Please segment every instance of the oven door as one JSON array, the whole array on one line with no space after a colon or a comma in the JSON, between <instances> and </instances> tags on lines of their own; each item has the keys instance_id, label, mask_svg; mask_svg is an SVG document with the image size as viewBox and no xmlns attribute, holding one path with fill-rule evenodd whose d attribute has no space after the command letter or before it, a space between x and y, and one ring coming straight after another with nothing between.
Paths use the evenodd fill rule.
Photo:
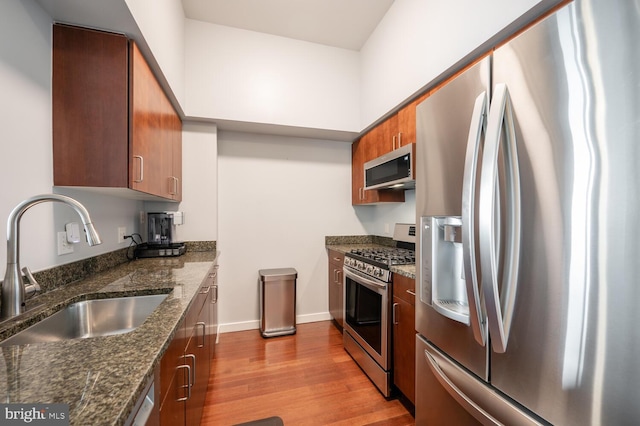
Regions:
<instances>
[{"instance_id":1,"label":"oven door","mask_svg":"<svg viewBox=\"0 0 640 426\"><path fill-rule=\"evenodd\" d=\"M344 272L344 301L345 305L344 320L344 328L359 344L385 371L390 369L388 363L389 359L388 352L389 322L388 287L386 283L374 280L345 267Z\"/></svg>"}]
</instances>

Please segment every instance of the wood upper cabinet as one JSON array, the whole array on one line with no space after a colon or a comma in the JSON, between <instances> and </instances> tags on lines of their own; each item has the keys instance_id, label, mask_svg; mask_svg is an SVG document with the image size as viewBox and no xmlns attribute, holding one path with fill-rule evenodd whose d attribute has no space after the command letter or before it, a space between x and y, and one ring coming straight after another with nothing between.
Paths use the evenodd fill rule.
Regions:
<instances>
[{"instance_id":1,"label":"wood upper cabinet","mask_svg":"<svg viewBox=\"0 0 640 426\"><path fill-rule=\"evenodd\" d=\"M111 188L129 188L153 196L176 201L181 201L182 122L135 43L122 35L64 25L53 25L53 139L54 185Z\"/></svg>"},{"instance_id":2,"label":"wood upper cabinet","mask_svg":"<svg viewBox=\"0 0 640 426\"><path fill-rule=\"evenodd\" d=\"M390 132L391 126L385 122L370 131L364 135L352 145L352 205L357 205L388 202L404 202L404 191L378 190L364 190L364 164L389 151L384 151L391 143L386 144L390 139Z\"/></svg>"},{"instance_id":3,"label":"wood upper cabinet","mask_svg":"<svg viewBox=\"0 0 640 426\"><path fill-rule=\"evenodd\" d=\"M415 327L415 280L394 273L393 280L393 352L394 384L405 396L411 403L415 404L415 338L416 334Z\"/></svg>"},{"instance_id":4,"label":"wood upper cabinet","mask_svg":"<svg viewBox=\"0 0 640 426\"><path fill-rule=\"evenodd\" d=\"M412 143L416 143L417 139L416 128L416 109L417 105L429 96L429 92L423 94L397 112L397 121L396 148Z\"/></svg>"},{"instance_id":5,"label":"wood upper cabinet","mask_svg":"<svg viewBox=\"0 0 640 426\"><path fill-rule=\"evenodd\" d=\"M364 190L364 164L369 161L408 144L416 142L416 106L430 95L426 92L398 111L398 113L393 115L365 134L352 144L352 205L373 204L387 202L404 202L405 195L403 190Z\"/></svg>"}]
</instances>

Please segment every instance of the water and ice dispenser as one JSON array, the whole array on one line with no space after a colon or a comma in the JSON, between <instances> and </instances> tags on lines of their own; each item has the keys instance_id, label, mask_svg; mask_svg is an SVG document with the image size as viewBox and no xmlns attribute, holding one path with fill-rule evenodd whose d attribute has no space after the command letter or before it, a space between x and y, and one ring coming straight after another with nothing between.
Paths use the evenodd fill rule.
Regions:
<instances>
[{"instance_id":1,"label":"water and ice dispenser","mask_svg":"<svg viewBox=\"0 0 640 426\"><path fill-rule=\"evenodd\" d=\"M462 219L458 216L450 216L446 217L421 217L420 221L421 231L421 289L420 296L423 303L430 305L439 313L456 321L469 325L469 310L463 262L462 239Z\"/></svg>"}]
</instances>

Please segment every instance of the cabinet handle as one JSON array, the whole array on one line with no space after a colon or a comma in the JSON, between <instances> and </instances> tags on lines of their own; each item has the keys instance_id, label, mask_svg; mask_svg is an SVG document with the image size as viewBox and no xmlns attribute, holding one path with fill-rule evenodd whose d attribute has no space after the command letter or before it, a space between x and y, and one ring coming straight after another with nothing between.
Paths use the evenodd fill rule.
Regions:
<instances>
[{"instance_id":1,"label":"cabinet handle","mask_svg":"<svg viewBox=\"0 0 640 426\"><path fill-rule=\"evenodd\" d=\"M216 285L214 285L212 286L214 291L211 304L215 304L217 303L218 295L218 286Z\"/></svg>"},{"instance_id":2,"label":"cabinet handle","mask_svg":"<svg viewBox=\"0 0 640 426\"><path fill-rule=\"evenodd\" d=\"M401 143L402 134L400 131L398 134L398 148L402 147L402 141Z\"/></svg>"},{"instance_id":3,"label":"cabinet handle","mask_svg":"<svg viewBox=\"0 0 640 426\"><path fill-rule=\"evenodd\" d=\"M335 257L332 259L338 263L342 263L341 260L341 258L337 257Z\"/></svg>"},{"instance_id":4,"label":"cabinet handle","mask_svg":"<svg viewBox=\"0 0 640 426\"><path fill-rule=\"evenodd\" d=\"M197 321L196 326L202 326L202 344L197 346L199 348L201 348L205 346L205 341L206 327L206 323L204 322L198 322ZM196 338L197 336L197 329L196 331Z\"/></svg>"},{"instance_id":5,"label":"cabinet handle","mask_svg":"<svg viewBox=\"0 0 640 426\"><path fill-rule=\"evenodd\" d=\"M186 358L190 358L192 361L192 368L189 369L192 374L193 380L191 380L191 376L190 375L189 385L190 387L194 385L195 384L196 372L196 356L193 354L187 354L183 356ZM190 397L190 392L189 395Z\"/></svg>"},{"instance_id":6,"label":"cabinet handle","mask_svg":"<svg viewBox=\"0 0 640 426\"><path fill-rule=\"evenodd\" d=\"M395 150L396 148L396 136L393 136L392 139L392 150Z\"/></svg>"},{"instance_id":7,"label":"cabinet handle","mask_svg":"<svg viewBox=\"0 0 640 426\"><path fill-rule=\"evenodd\" d=\"M342 279L340 277L342 273L342 270L338 270L336 271L337 273L337 277L338 279L336 281L337 285L341 285L342 283Z\"/></svg>"},{"instance_id":8,"label":"cabinet handle","mask_svg":"<svg viewBox=\"0 0 640 426\"><path fill-rule=\"evenodd\" d=\"M211 288L211 286L207 286L207 287L206 291L200 291L200 294L208 294Z\"/></svg>"},{"instance_id":9,"label":"cabinet handle","mask_svg":"<svg viewBox=\"0 0 640 426\"><path fill-rule=\"evenodd\" d=\"M140 166L139 170L140 170L139 174L139 178L138 180L134 180L134 182L139 183L140 183L143 181L144 177L144 160L142 156L138 155L135 155L132 157L137 158L140 160Z\"/></svg>"},{"instance_id":10,"label":"cabinet handle","mask_svg":"<svg viewBox=\"0 0 640 426\"><path fill-rule=\"evenodd\" d=\"M191 380L191 368L190 366L185 364L186 365L181 365L176 368L179 369L186 368L187 370L188 382L186 385L182 386L182 388L187 388L187 396L180 398L177 399L177 401L185 401L191 398L191 385L192 387Z\"/></svg>"},{"instance_id":11,"label":"cabinet handle","mask_svg":"<svg viewBox=\"0 0 640 426\"><path fill-rule=\"evenodd\" d=\"M392 307L392 322L395 326L396 325L398 324L396 310L397 312L397 308L399 305L398 303L394 303Z\"/></svg>"},{"instance_id":12,"label":"cabinet handle","mask_svg":"<svg viewBox=\"0 0 640 426\"><path fill-rule=\"evenodd\" d=\"M178 186L179 182L178 178L174 177L175 176L170 176L169 178L172 184L170 189L169 190L169 194L173 195L177 195L178 193Z\"/></svg>"},{"instance_id":13,"label":"cabinet handle","mask_svg":"<svg viewBox=\"0 0 640 426\"><path fill-rule=\"evenodd\" d=\"M407 289L406 292L407 293L415 297L416 295L415 291L411 290L412 289Z\"/></svg>"}]
</instances>

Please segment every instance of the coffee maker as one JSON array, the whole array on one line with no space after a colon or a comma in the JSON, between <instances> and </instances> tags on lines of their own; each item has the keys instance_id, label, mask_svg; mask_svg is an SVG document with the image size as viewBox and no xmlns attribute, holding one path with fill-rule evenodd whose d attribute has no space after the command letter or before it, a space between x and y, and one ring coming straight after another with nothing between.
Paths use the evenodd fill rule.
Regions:
<instances>
[{"instance_id":1,"label":"coffee maker","mask_svg":"<svg viewBox=\"0 0 640 426\"><path fill-rule=\"evenodd\" d=\"M174 228L173 219L173 215L169 213L148 213L147 218L147 243L150 245L170 245L173 240L173 232Z\"/></svg>"},{"instance_id":2,"label":"coffee maker","mask_svg":"<svg viewBox=\"0 0 640 426\"><path fill-rule=\"evenodd\" d=\"M175 215L178 215L178 224L182 224L182 212L161 212L157 213L147 213L146 236L146 243L136 245L134 256L137 258L175 256L180 256L186 252L186 248L184 242L175 242L175 229L176 219Z\"/></svg>"}]
</instances>

